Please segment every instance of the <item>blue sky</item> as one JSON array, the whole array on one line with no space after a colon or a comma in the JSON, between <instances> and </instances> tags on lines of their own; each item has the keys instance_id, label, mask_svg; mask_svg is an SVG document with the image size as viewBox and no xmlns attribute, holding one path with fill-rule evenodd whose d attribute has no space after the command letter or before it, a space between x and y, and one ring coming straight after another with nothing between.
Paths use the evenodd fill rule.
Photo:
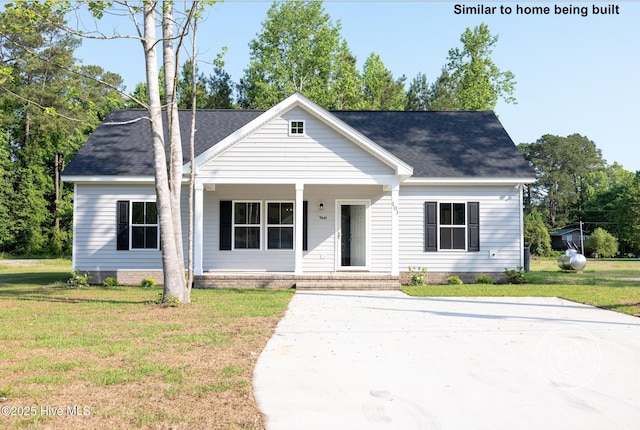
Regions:
<instances>
[{"instance_id":1,"label":"blue sky","mask_svg":"<svg viewBox=\"0 0 640 430\"><path fill-rule=\"evenodd\" d=\"M579 132L594 141L608 163L618 162L631 171L640 170L640 139L638 134L640 91L640 24L640 2L560 2L556 3L516 1L488 2L409 1L405 2L331 1L324 3L325 11L343 27L341 33L357 57L359 69L371 52L377 53L396 78L406 75L408 82L420 72L426 74L430 82L436 79L445 63L449 49L460 46L459 38L466 28L485 23L500 39L491 57L500 69L515 73L517 104L499 103L496 109L501 121L515 143L533 142L545 134L567 135ZM249 61L248 43L259 33L271 1L227 1L208 8L205 21L199 25L198 41L201 61L211 61L226 46L225 67L235 82L239 81ZM96 64L122 75L129 90L144 79L144 66L140 42L128 41L85 41L75 55L87 64ZM479 6L497 6L493 15L455 14L455 5ZM550 15L516 15L516 6L550 6ZM116 26L121 33L131 34L131 26L127 20L109 20L99 24L105 32ZM586 7L589 15L574 14L555 14L555 5ZM612 4L619 6L619 14L593 15L593 6L604 8ZM512 7L512 15L500 14L500 5ZM206 64L200 64L202 72L210 72Z\"/></svg>"}]
</instances>

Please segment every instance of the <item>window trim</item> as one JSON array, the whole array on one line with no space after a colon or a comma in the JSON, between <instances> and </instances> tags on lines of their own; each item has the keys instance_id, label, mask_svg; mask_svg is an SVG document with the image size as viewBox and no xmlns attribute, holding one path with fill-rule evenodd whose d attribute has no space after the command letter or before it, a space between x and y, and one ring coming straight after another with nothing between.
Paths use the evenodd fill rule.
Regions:
<instances>
[{"instance_id":1,"label":"window trim","mask_svg":"<svg viewBox=\"0 0 640 430\"><path fill-rule=\"evenodd\" d=\"M446 201L437 201L437 228L438 232L437 249L438 252L468 252L468 202L464 201L448 200ZM442 228L448 228L453 229L464 230L464 248L441 248L442 238ZM445 204L451 205L451 211L452 223L455 211L452 205L458 204L462 204L464 209L464 224L441 224L441 205Z\"/></svg>"},{"instance_id":2,"label":"window trim","mask_svg":"<svg viewBox=\"0 0 640 430\"><path fill-rule=\"evenodd\" d=\"M156 199L137 199L135 200L118 200L116 203L117 218L116 223L117 228L116 241L116 251L131 251L135 252L158 251L161 249L161 240L159 216ZM139 228L152 227L156 227L156 247L151 248L139 247L133 247L133 228ZM133 205L137 203L141 203L145 205L145 215L146 213L146 204L151 203L156 204L156 224L146 223L134 224L133 219ZM127 212L122 219L122 211L126 209Z\"/></svg>"},{"instance_id":3,"label":"window trim","mask_svg":"<svg viewBox=\"0 0 640 430\"><path fill-rule=\"evenodd\" d=\"M231 250L234 251L250 252L261 251L263 250L263 243L262 239L263 231L263 213L264 209L262 200L232 200L231 225ZM257 203L260 205L259 216L259 224L236 224L235 219L236 212L235 208L237 203ZM236 248L236 236L235 232L237 227L256 227L260 229L258 236L260 240L260 246L257 248Z\"/></svg>"},{"instance_id":4,"label":"window trim","mask_svg":"<svg viewBox=\"0 0 640 430\"><path fill-rule=\"evenodd\" d=\"M301 119L293 119L288 121L288 135L291 137L302 137L306 136L306 121ZM294 130L294 123L297 123L302 124L296 126L295 130L299 130L301 126L301 132L296 131L295 133Z\"/></svg>"},{"instance_id":5,"label":"window trim","mask_svg":"<svg viewBox=\"0 0 640 430\"><path fill-rule=\"evenodd\" d=\"M160 250L160 234L159 213L156 200L131 200L129 213L130 219L129 227L130 231L130 250L137 251ZM156 227L156 247L153 248L141 247L134 248L133 244L134 238L133 230L135 227L142 228L152 227ZM134 224L133 219L133 212L134 214L133 206L137 203L144 203L144 217L146 218L147 203L154 203L156 206L156 223L154 224L142 223L144 224Z\"/></svg>"},{"instance_id":6,"label":"window trim","mask_svg":"<svg viewBox=\"0 0 640 430\"><path fill-rule=\"evenodd\" d=\"M295 227L296 223L295 214L295 201L291 200L265 200L265 206L264 229L265 250L270 251L280 251L278 252L286 251L290 252L295 250ZM282 203L292 204L293 210L293 220L292 224L270 224L268 217L269 216L268 211L269 204L274 204L279 204L284 204ZM287 227L292 229L292 235L293 239L291 248L269 248L269 227Z\"/></svg>"}]
</instances>

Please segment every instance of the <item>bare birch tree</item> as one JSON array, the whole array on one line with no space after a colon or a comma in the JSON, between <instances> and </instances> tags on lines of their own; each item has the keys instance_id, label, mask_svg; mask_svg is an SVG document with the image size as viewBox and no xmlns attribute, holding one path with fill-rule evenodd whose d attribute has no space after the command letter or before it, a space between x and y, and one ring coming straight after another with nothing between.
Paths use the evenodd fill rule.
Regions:
<instances>
[{"instance_id":1,"label":"bare birch tree","mask_svg":"<svg viewBox=\"0 0 640 430\"><path fill-rule=\"evenodd\" d=\"M190 286L185 277L185 271L180 202L183 177L183 155L178 114L176 91L179 62L178 55L181 46L191 30L195 31L193 24L198 17L197 12L201 5L199 0L183 1L184 10L180 12L180 19L176 19L175 2L170 0L144 2L121 0L109 2L86 0L85 4L97 20L108 14L129 16L135 27L136 35L106 34L99 31L82 31L72 28L65 28L68 32L80 37L104 40L123 38L140 40L144 55L148 100L136 100L129 94L122 94L147 109L147 116L139 118L149 120L153 153L155 188L160 230L164 284L163 301L190 302ZM71 13L73 7L79 8L83 2L50 1L45 5L53 10ZM164 85L166 105L162 106L157 51L160 42L163 48ZM21 0L17 1L28 10L29 2ZM46 19L46 16L37 16L32 19ZM159 38L156 30L160 27L162 32ZM166 124L163 114L163 108L166 108ZM138 21L141 15L143 24Z\"/></svg>"},{"instance_id":2,"label":"bare birch tree","mask_svg":"<svg viewBox=\"0 0 640 430\"><path fill-rule=\"evenodd\" d=\"M144 30L142 41L144 51L148 94L148 104L147 108L149 116L154 157L154 168L155 184L162 249L162 256L164 283L164 300L172 300L176 298L183 302L188 302L189 298L184 296L186 285L184 277L184 263L179 261L181 253L176 238L181 232L181 226L177 224L174 214L172 194L177 193L179 203L180 187L175 187L171 189L165 149L166 145L158 76L159 72L158 68L156 26L157 2L146 2L143 9L144 23ZM170 132L174 127L170 127L169 153L173 154L176 150L182 153L180 135L175 136ZM169 113L174 108L167 106L168 118L172 117L173 113ZM163 20L167 20L172 14L162 13ZM172 61L165 56L164 61ZM165 87L170 87L172 83L168 83Z\"/></svg>"}]
</instances>

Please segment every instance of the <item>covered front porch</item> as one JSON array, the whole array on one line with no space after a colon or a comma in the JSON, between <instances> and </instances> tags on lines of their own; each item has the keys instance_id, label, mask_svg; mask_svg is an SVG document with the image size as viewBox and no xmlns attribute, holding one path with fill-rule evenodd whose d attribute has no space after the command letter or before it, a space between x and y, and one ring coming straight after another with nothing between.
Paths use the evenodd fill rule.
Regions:
<instances>
[{"instance_id":1,"label":"covered front porch","mask_svg":"<svg viewBox=\"0 0 640 430\"><path fill-rule=\"evenodd\" d=\"M412 167L327 111L299 94L294 94L217 143L194 159L196 174L194 207L195 219L193 238L194 274L200 279L222 277L221 272L259 273L258 277L291 275L296 285L305 285L302 277L320 273L328 273L335 278L349 272L399 277L399 232L398 209L400 183L413 174ZM185 175L189 172L189 165L185 165Z\"/></svg>"},{"instance_id":2,"label":"covered front porch","mask_svg":"<svg viewBox=\"0 0 640 430\"><path fill-rule=\"evenodd\" d=\"M193 247L195 283L197 287L227 287L248 286L272 288L306 287L343 288L347 284L389 289L399 287L398 243L398 215L399 185L397 181L384 184L291 183L287 184L213 184L197 180L194 203L194 236Z\"/></svg>"}]
</instances>

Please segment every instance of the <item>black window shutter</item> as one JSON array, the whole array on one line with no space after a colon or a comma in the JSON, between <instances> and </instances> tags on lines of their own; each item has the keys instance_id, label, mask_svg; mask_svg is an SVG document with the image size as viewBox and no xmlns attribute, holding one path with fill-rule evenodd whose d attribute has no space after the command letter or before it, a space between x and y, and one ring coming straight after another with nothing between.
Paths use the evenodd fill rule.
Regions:
<instances>
[{"instance_id":1,"label":"black window shutter","mask_svg":"<svg viewBox=\"0 0 640 430\"><path fill-rule=\"evenodd\" d=\"M220 201L220 239L219 250L232 250L232 201Z\"/></svg>"},{"instance_id":2,"label":"black window shutter","mask_svg":"<svg viewBox=\"0 0 640 430\"><path fill-rule=\"evenodd\" d=\"M437 252L437 202L424 202L424 252Z\"/></svg>"},{"instance_id":3,"label":"black window shutter","mask_svg":"<svg viewBox=\"0 0 640 430\"><path fill-rule=\"evenodd\" d=\"M479 239L480 235L479 210L479 202L467 202L468 222L468 252L480 252L480 246Z\"/></svg>"},{"instance_id":4,"label":"black window shutter","mask_svg":"<svg viewBox=\"0 0 640 430\"><path fill-rule=\"evenodd\" d=\"M308 201L303 201L303 250L308 250Z\"/></svg>"},{"instance_id":5,"label":"black window shutter","mask_svg":"<svg viewBox=\"0 0 640 430\"><path fill-rule=\"evenodd\" d=\"M117 201L117 250L129 250L129 201Z\"/></svg>"}]
</instances>

